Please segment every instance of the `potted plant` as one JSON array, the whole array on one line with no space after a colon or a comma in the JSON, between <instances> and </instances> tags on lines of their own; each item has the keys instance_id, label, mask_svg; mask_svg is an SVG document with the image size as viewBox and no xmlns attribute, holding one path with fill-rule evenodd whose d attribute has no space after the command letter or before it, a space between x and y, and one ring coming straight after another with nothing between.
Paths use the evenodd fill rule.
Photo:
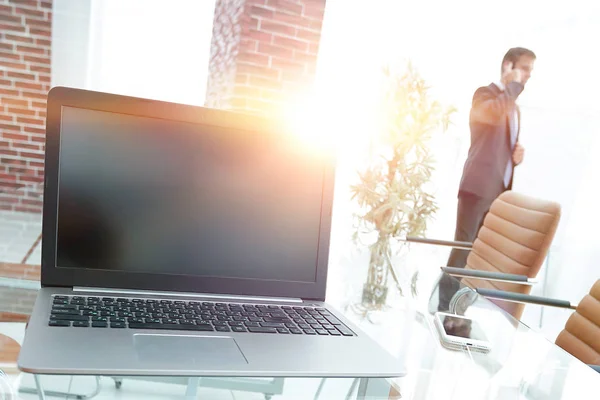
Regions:
<instances>
[{"instance_id":1,"label":"potted plant","mask_svg":"<svg viewBox=\"0 0 600 400\"><path fill-rule=\"evenodd\" d=\"M368 245L370 256L367 278L363 288L361 306L367 309L380 309L385 305L388 289L388 277L392 277L398 290L403 294L403 286L392 264L393 246L396 239L411 235L421 235L425 233L428 221L432 218L438 207L428 185L435 164L428 145L433 135L447 130L454 107L446 108L431 98L428 85L410 64L400 72L389 67L384 68L384 88L381 107L382 127L372 138L371 151L363 170L358 173L358 182L350 188L352 199L357 202L360 210L356 215L357 228L354 237L357 242L368 234L372 241Z\"/></svg>"}]
</instances>

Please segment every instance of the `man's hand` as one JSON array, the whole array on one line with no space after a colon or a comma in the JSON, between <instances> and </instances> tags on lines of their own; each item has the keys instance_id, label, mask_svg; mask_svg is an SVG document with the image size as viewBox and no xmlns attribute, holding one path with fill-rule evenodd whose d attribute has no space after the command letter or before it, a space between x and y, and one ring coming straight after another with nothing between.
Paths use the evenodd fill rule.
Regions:
<instances>
[{"instance_id":1,"label":"man's hand","mask_svg":"<svg viewBox=\"0 0 600 400\"><path fill-rule=\"evenodd\" d=\"M518 142L516 142L514 150L512 156L513 161L515 165L519 165L523 161L524 155L524 147Z\"/></svg>"},{"instance_id":2,"label":"man's hand","mask_svg":"<svg viewBox=\"0 0 600 400\"><path fill-rule=\"evenodd\" d=\"M513 69L513 63L509 63L507 67L506 67L502 76L502 81L506 84L507 84L511 82L515 82L522 83L523 76L522 75L522 71L519 69Z\"/></svg>"}]
</instances>

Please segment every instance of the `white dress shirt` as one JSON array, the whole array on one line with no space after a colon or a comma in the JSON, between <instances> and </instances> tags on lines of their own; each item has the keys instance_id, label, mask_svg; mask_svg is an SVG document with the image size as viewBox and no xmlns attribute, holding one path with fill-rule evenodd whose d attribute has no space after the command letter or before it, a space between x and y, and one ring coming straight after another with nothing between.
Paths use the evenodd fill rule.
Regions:
<instances>
[{"instance_id":1,"label":"white dress shirt","mask_svg":"<svg viewBox=\"0 0 600 400\"><path fill-rule=\"evenodd\" d=\"M515 151L514 150L517 139L518 129L519 131L518 121L519 123L516 108L513 111L512 118L513 120L511 125L515 127L514 131L509 125L510 133L510 140L511 150ZM511 157L508 161L504 176L504 186L508 188L513 170L512 154ZM505 91L505 85L500 81L494 83L501 91Z\"/></svg>"}]
</instances>

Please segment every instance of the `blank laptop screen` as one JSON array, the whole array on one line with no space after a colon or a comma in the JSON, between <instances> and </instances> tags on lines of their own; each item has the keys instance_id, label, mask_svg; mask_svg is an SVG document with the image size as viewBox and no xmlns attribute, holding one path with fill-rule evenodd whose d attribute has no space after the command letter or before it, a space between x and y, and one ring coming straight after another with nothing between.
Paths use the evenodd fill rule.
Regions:
<instances>
[{"instance_id":1,"label":"blank laptop screen","mask_svg":"<svg viewBox=\"0 0 600 400\"><path fill-rule=\"evenodd\" d=\"M77 268L285 281L315 282L324 179L324 161L285 134L234 130L217 126L196 124L68 107L62 107L56 263L58 268Z\"/></svg>"}]
</instances>

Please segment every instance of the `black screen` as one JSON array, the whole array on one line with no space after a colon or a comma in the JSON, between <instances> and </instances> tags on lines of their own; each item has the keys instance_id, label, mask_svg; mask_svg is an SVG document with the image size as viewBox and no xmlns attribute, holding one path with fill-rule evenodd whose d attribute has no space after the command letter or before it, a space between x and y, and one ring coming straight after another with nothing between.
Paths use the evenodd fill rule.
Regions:
<instances>
[{"instance_id":1,"label":"black screen","mask_svg":"<svg viewBox=\"0 0 600 400\"><path fill-rule=\"evenodd\" d=\"M476 322L470 319L450 316L446 315L441 316L442 324L444 328L446 335L472 339L484 341L486 339L483 335L479 326Z\"/></svg>"},{"instance_id":2,"label":"black screen","mask_svg":"<svg viewBox=\"0 0 600 400\"><path fill-rule=\"evenodd\" d=\"M315 282L324 174L324 164L317 154L281 133L233 130L211 125L203 125L68 107L62 107L57 237L57 267L258 279L265 280Z\"/></svg>"}]
</instances>

